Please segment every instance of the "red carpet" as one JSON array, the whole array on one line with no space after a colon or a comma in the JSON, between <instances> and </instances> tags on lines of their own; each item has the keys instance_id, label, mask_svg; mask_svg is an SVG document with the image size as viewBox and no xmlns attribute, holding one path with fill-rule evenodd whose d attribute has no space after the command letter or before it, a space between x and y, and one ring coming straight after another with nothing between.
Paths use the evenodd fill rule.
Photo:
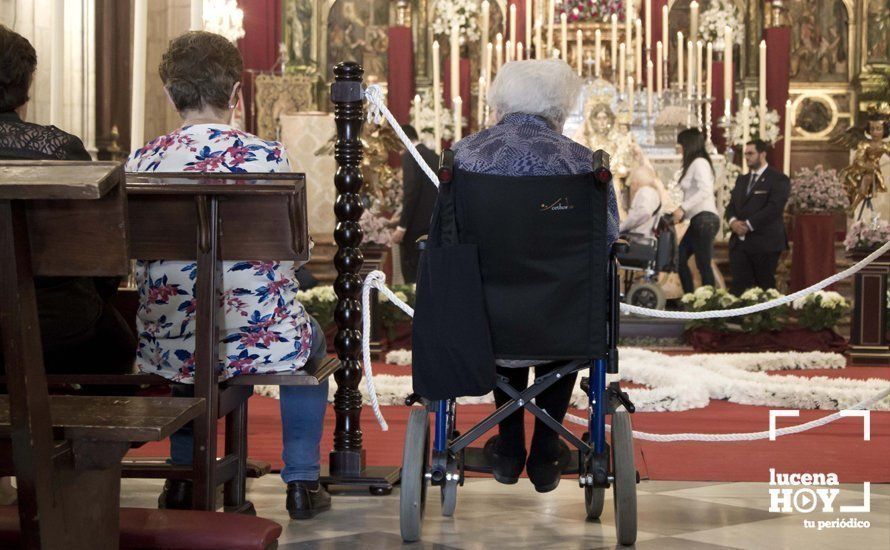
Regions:
<instances>
[{"instance_id":1,"label":"red carpet","mask_svg":"<svg viewBox=\"0 0 890 550\"><path fill-rule=\"evenodd\" d=\"M890 482L890 412L871 412L871 441L862 441L862 420L857 418L846 418L804 433L783 437L773 442L766 440L730 443L702 443L698 442L654 443L637 440L637 467L644 478L659 480L722 481L767 481L770 467L780 472L835 472L841 482ZM768 408L740 405L722 401L712 401L707 408L671 413L637 413L632 416L635 430L653 433L738 433L768 430ZM368 463L374 465L396 465L400 463L408 407L389 406L382 408L391 430L382 433L368 407L361 416ZM251 457L271 462L276 469L281 467L280 419L277 400L256 396L251 399L249 416L250 434L249 445ZM890 368L851 367L841 371L833 370L781 373L811 376L838 376L861 379L874 377L890 379ZM458 408L458 425L463 430L479 421L494 409L488 405L466 405ZM146 445L131 452L131 456L167 456L169 448L167 442ZM829 411L801 411L799 418L780 419L779 428L824 417ZM329 408L322 447L324 451L331 447L334 420L333 410ZM375 366L375 373L408 374L405 367ZM532 417L527 414L527 433L531 435ZM572 430L579 434L585 430L580 426L570 425ZM327 462L327 453L323 451L323 461ZM573 411L583 417L583 411Z\"/></svg>"}]
</instances>

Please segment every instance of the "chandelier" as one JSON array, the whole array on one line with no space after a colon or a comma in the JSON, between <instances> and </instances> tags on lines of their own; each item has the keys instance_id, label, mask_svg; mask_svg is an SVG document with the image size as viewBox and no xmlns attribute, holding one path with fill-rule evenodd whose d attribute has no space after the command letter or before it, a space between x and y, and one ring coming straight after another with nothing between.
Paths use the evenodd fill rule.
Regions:
<instances>
[{"instance_id":1,"label":"chandelier","mask_svg":"<svg viewBox=\"0 0 890 550\"><path fill-rule=\"evenodd\" d=\"M243 24L243 19L244 15L243 10L239 8L237 0L204 0L203 5L203 18L205 31L221 35L227 39L234 43L245 35Z\"/></svg>"}]
</instances>

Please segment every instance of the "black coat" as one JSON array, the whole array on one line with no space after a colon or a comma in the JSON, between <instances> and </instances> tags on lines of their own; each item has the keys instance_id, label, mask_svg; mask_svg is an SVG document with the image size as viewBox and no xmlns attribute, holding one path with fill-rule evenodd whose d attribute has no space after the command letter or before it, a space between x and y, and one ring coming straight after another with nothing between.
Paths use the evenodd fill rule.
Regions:
<instances>
[{"instance_id":1,"label":"black coat","mask_svg":"<svg viewBox=\"0 0 890 550\"><path fill-rule=\"evenodd\" d=\"M400 219L399 225L407 230L403 242L412 243L420 237L429 234L430 221L438 193L437 187L432 183L411 155L406 151L402 156L403 190L403 208ZM422 144L418 144L417 148L421 155L428 165L435 170L438 164L436 153Z\"/></svg>"},{"instance_id":2,"label":"black coat","mask_svg":"<svg viewBox=\"0 0 890 550\"><path fill-rule=\"evenodd\" d=\"M727 219L735 218L739 220L748 221L754 230L747 233L743 241L733 232L730 241L730 249L739 248L751 253L780 252L788 248L786 231L783 219L783 213L790 194L790 181L788 176L768 166L757 180L750 194L747 191L750 175L742 175L737 178L726 212Z\"/></svg>"}]
</instances>

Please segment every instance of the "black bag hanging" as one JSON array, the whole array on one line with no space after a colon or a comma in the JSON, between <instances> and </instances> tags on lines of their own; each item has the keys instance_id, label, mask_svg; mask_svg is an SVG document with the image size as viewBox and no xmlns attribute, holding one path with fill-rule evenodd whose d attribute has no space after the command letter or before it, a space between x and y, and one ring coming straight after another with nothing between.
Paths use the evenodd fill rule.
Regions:
<instances>
[{"instance_id":1,"label":"black bag hanging","mask_svg":"<svg viewBox=\"0 0 890 550\"><path fill-rule=\"evenodd\" d=\"M450 178L453 171L453 152L445 150L440 170L440 188L431 223L429 236L420 258L416 291L416 298L412 337L412 364L413 392L431 400L448 399L463 396L485 395L496 387L496 367L481 278L478 248L475 244L459 244Z\"/></svg>"}]
</instances>

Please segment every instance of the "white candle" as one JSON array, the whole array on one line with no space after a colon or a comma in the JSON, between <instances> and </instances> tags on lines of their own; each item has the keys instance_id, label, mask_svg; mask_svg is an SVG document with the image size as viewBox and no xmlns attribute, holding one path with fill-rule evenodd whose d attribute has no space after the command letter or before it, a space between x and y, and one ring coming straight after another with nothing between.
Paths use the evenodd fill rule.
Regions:
<instances>
[{"instance_id":1,"label":"white candle","mask_svg":"<svg viewBox=\"0 0 890 550\"><path fill-rule=\"evenodd\" d=\"M724 28L724 60L723 75L724 83L723 87L724 101L724 114L727 123L731 120L731 107L733 92L732 78L733 64L733 31L731 27L727 25Z\"/></svg>"},{"instance_id":2,"label":"white candle","mask_svg":"<svg viewBox=\"0 0 890 550\"><path fill-rule=\"evenodd\" d=\"M511 4L509 8L509 15L510 19L509 22L510 26L509 35L510 45L511 43L514 47L517 43L517 10L515 4ZM508 56L512 59L513 57L512 55Z\"/></svg>"},{"instance_id":3,"label":"white candle","mask_svg":"<svg viewBox=\"0 0 890 550\"><path fill-rule=\"evenodd\" d=\"M554 41L554 36L553 38L554 30L554 14L555 16L554 0L548 0L548 10L545 15L547 22L548 27L547 40L547 51L549 52L553 49Z\"/></svg>"},{"instance_id":4,"label":"white candle","mask_svg":"<svg viewBox=\"0 0 890 550\"><path fill-rule=\"evenodd\" d=\"M595 77L598 78L601 76L601 67L600 63L601 51L601 31L598 29L596 29L595 34L595 46L594 57Z\"/></svg>"},{"instance_id":5,"label":"white candle","mask_svg":"<svg viewBox=\"0 0 890 550\"><path fill-rule=\"evenodd\" d=\"M453 143L456 143L461 140L462 136L462 100L460 96L456 96L453 100L454 126L454 136Z\"/></svg>"},{"instance_id":6,"label":"white candle","mask_svg":"<svg viewBox=\"0 0 890 550\"><path fill-rule=\"evenodd\" d=\"M678 65L677 77L678 87L681 94L684 87L684 57L683 53L684 41L684 37L682 32L677 32L677 67Z\"/></svg>"},{"instance_id":7,"label":"white candle","mask_svg":"<svg viewBox=\"0 0 890 550\"><path fill-rule=\"evenodd\" d=\"M633 26L635 18L634 4L633 0L627 0L625 14L625 40L628 44L628 47L632 50L633 44L630 42L633 30Z\"/></svg>"},{"instance_id":8,"label":"white candle","mask_svg":"<svg viewBox=\"0 0 890 550\"><path fill-rule=\"evenodd\" d=\"M130 144L132 152L142 147L145 141L144 134L145 112L146 78L147 46L147 27L148 9L147 0L135 0L134 7L133 56L132 77L131 116L131 127Z\"/></svg>"},{"instance_id":9,"label":"white candle","mask_svg":"<svg viewBox=\"0 0 890 550\"><path fill-rule=\"evenodd\" d=\"M438 41L434 41L432 48L433 76L433 90L432 90L434 114L435 119L434 124L434 133L435 149L437 153L441 152L442 131L441 122L441 92L440 47Z\"/></svg>"},{"instance_id":10,"label":"white candle","mask_svg":"<svg viewBox=\"0 0 890 550\"><path fill-rule=\"evenodd\" d=\"M698 25L699 5L697 1L693 0L690 4L690 39L697 42L698 36Z\"/></svg>"},{"instance_id":11,"label":"white candle","mask_svg":"<svg viewBox=\"0 0 890 550\"><path fill-rule=\"evenodd\" d=\"M766 133L766 114L767 110L766 87L767 48L765 40L761 40L759 48L760 57L759 76L759 128L759 138L763 140Z\"/></svg>"},{"instance_id":12,"label":"white candle","mask_svg":"<svg viewBox=\"0 0 890 550\"><path fill-rule=\"evenodd\" d=\"M642 84L643 68L642 56L643 46L642 25L642 21L638 18L635 22L636 37L635 40L635 81L640 84Z\"/></svg>"},{"instance_id":13,"label":"white candle","mask_svg":"<svg viewBox=\"0 0 890 550\"><path fill-rule=\"evenodd\" d=\"M710 41L707 43L706 56L706 97L710 99L707 100L710 104L713 97L713 77L712 73L713 57L713 45Z\"/></svg>"},{"instance_id":14,"label":"white candle","mask_svg":"<svg viewBox=\"0 0 890 550\"><path fill-rule=\"evenodd\" d=\"M645 4L644 3L645 8L644 11L646 23L645 24L645 47L647 54L651 50L652 30L652 25L651 0L644 0Z\"/></svg>"},{"instance_id":15,"label":"white candle","mask_svg":"<svg viewBox=\"0 0 890 550\"><path fill-rule=\"evenodd\" d=\"M486 90L490 89L490 86L492 78L493 45L490 41L486 46L486 50L485 55L486 55L485 66L486 86Z\"/></svg>"},{"instance_id":16,"label":"white candle","mask_svg":"<svg viewBox=\"0 0 890 550\"><path fill-rule=\"evenodd\" d=\"M583 76L583 32L579 28L576 32L576 54L577 72L578 76Z\"/></svg>"},{"instance_id":17,"label":"white candle","mask_svg":"<svg viewBox=\"0 0 890 550\"><path fill-rule=\"evenodd\" d=\"M612 82L615 82L615 71L618 67L618 15L613 13L612 16L612 49L610 58L612 67ZM621 88L620 79L619 81L618 87Z\"/></svg>"},{"instance_id":18,"label":"white candle","mask_svg":"<svg viewBox=\"0 0 890 550\"><path fill-rule=\"evenodd\" d=\"M662 7L662 27L661 38L663 42L664 52L664 59L666 65L669 57L669 31L668 6L666 5ZM667 81L667 73L665 76Z\"/></svg>"},{"instance_id":19,"label":"white candle","mask_svg":"<svg viewBox=\"0 0 890 550\"><path fill-rule=\"evenodd\" d=\"M656 44L656 68L657 92L660 98L663 93L663 43L659 40Z\"/></svg>"},{"instance_id":20,"label":"white candle","mask_svg":"<svg viewBox=\"0 0 890 550\"><path fill-rule=\"evenodd\" d=\"M203 14L203 4L204 0L190 0L190 24L189 31L198 31L204 29Z\"/></svg>"},{"instance_id":21,"label":"white candle","mask_svg":"<svg viewBox=\"0 0 890 550\"><path fill-rule=\"evenodd\" d=\"M619 45L618 54L618 66L619 74L618 72L619 91L623 92L624 86L626 79L625 73L626 67L625 68L626 51L626 47L624 41Z\"/></svg>"},{"instance_id":22,"label":"white candle","mask_svg":"<svg viewBox=\"0 0 890 550\"><path fill-rule=\"evenodd\" d=\"M539 60L544 59L543 48L544 47L542 34L543 32L543 24L541 19L536 20L535 29L536 33L535 40L535 58Z\"/></svg>"},{"instance_id":23,"label":"white candle","mask_svg":"<svg viewBox=\"0 0 890 550\"><path fill-rule=\"evenodd\" d=\"M484 127L484 109L486 89L485 88L485 78L480 76L478 84L477 111L477 125L480 130Z\"/></svg>"},{"instance_id":24,"label":"white candle","mask_svg":"<svg viewBox=\"0 0 890 550\"><path fill-rule=\"evenodd\" d=\"M421 98L419 94L415 94L413 101L412 125L420 132L419 116L421 109Z\"/></svg>"},{"instance_id":25,"label":"white candle","mask_svg":"<svg viewBox=\"0 0 890 550\"><path fill-rule=\"evenodd\" d=\"M532 4L532 0L525 0L525 43L531 50L532 38L532 13L533 9Z\"/></svg>"},{"instance_id":26,"label":"white candle","mask_svg":"<svg viewBox=\"0 0 890 550\"><path fill-rule=\"evenodd\" d=\"M460 52L459 45L460 27L456 19L451 23L450 42L450 97L454 98L460 95Z\"/></svg>"},{"instance_id":27,"label":"white candle","mask_svg":"<svg viewBox=\"0 0 890 550\"><path fill-rule=\"evenodd\" d=\"M696 65L696 98L703 98L703 72L702 68L703 62L703 44L701 40L696 42L696 55L695 59Z\"/></svg>"},{"instance_id":28,"label":"white candle","mask_svg":"<svg viewBox=\"0 0 890 550\"><path fill-rule=\"evenodd\" d=\"M786 175L790 174L791 141L792 121L792 103L790 99L786 100L785 109L784 143L783 146L783 171Z\"/></svg>"},{"instance_id":29,"label":"white candle","mask_svg":"<svg viewBox=\"0 0 890 550\"><path fill-rule=\"evenodd\" d=\"M500 32L496 36L495 52L496 58L496 72L499 71L503 63L503 36Z\"/></svg>"},{"instance_id":30,"label":"white candle","mask_svg":"<svg viewBox=\"0 0 890 550\"><path fill-rule=\"evenodd\" d=\"M52 6L51 33L50 82L50 123L58 127L65 127L66 125L62 119L63 108L62 108L64 65L64 0L54 0ZM140 147L144 144L140 141L137 146L134 142L134 147Z\"/></svg>"},{"instance_id":31,"label":"white candle","mask_svg":"<svg viewBox=\"0 0 890 550\"><path fill-rule=\"evenodd\" d=\"M567 14L565 13L560 14L561 38L561 49L564 60L568 63L570 62L568 50L568 39L567 18Z\"/></svg>"},{"instance_id":32,"label":"white candle","mask_svg":"<svg viewBox=\"0 0 890 550\"><path fill-rule=\"evenodd\" d=\"M524 58L524 50L523 43L521 42L517 44L516 51L516 59L519 60L523 60Z\"/></svg>"},{"instance_id":33,"label":"white candle","mask_svg":"<svg viewBox=\"0 0 890 550\"><path fill-rule=\"evenodd\" d=\"M505 48L506 53L505 58L505 62L509 63L509 62L513 61L513 57L515 50L510 40L507 40Z\"/></svg>"},{"instance_id":34,"label":"white candle","mask_svg":"<svg viewBox=\"0 0 890 550\"><path fill-rule=\"evenodd\" d=\"M652 84L653 80L653 63L651 59L647 61L647 81L648 85L646 86L647 98L647 117L651 120L653 109L653 94L652 92L653 88Z\"/></svg>"},{"instance_id":35,"label":"white candle","mask_svg":"<svg viewBox=\"0 0 890 550\"><path fill-rule=\"evenodd\" d=\"M481 44L487 44L490 40L489 29L490 5L488 0L483 0L480 6L481 16Z\"/></svg>"},{"instance_id":36,"label":"white candle","mask_svg":"<svg viewBox=\"0 0 890 550\"><path fill-rule=\"evenodd\" d=\"M634 86L635 86L633 77L627 77L628 101L628 111L631 125L633 124L634 116Z\"/></svg>"},{"instance_id":37,"label":"white candle","mask_svg":"<svg viewBox=\"0 0 890 550\"><path fill-rule=\"evenodd\" d=\"M751 107L750 99L746 96L743 101L742 105L741 122L743 134L743 144L747 144L750 139L750 134L749 111ZM747 163L742 162L742 173L747 174L748 172Z\"/></svg>"},{"instance_id":38,"label":"white candle","mask_svg":"<svg viewBox=\"0 0 890 550\"><path fill-rule=\"evenodd\" d=\"M692 99L695 85L695 69L694 65L695 61L695 49L692 41L687 41L687 65L688 69L687 88L687 99Z\"/></svg>"}]
</instances>

